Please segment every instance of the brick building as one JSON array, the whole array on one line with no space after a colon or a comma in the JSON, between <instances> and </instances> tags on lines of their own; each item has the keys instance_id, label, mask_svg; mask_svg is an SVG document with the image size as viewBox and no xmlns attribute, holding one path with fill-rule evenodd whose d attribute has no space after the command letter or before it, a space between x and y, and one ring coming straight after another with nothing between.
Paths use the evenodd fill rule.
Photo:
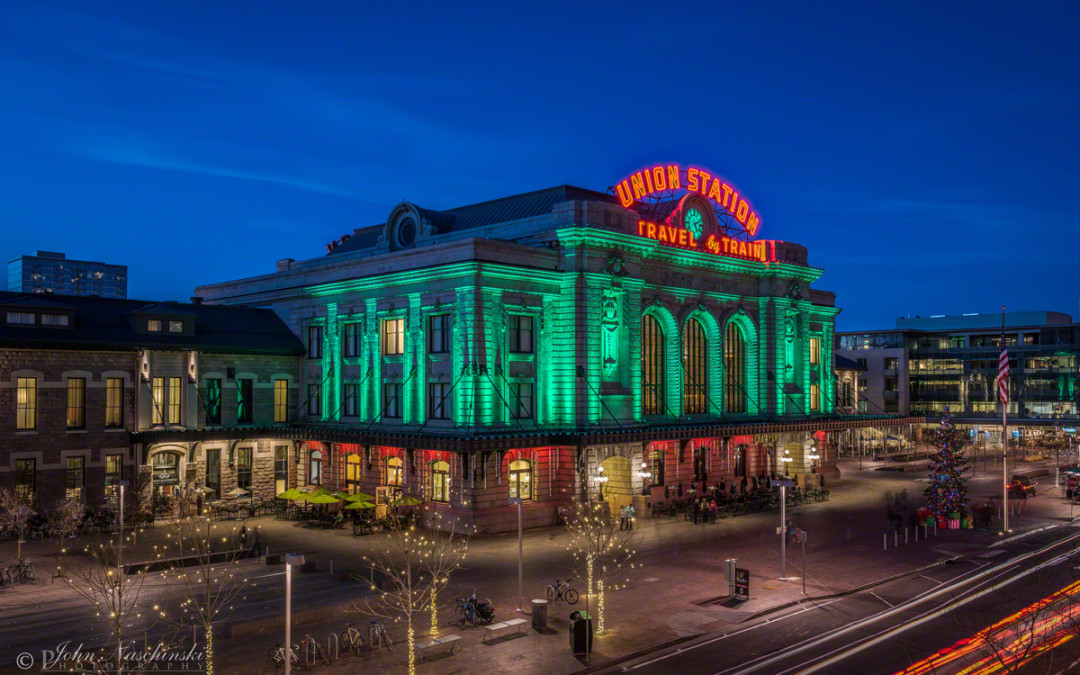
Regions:
<instances>
[{"instance_id":1,"label":"brick building","mask_svg":"<svg viewBox=\"0 0 1080 675\"><path fill-rule=\"evenodd\" d=\"M134 482L137 474L145 475L158 515L168 515L179 491L195 484L213 488L207 499L235 499L232 489L250 488L253 499L271 499L274 493L275 446L283 444L275 434L288 428L298 401L298 359L304 347L270 310L82 297L0 293L0 412L0 481L32 497L44 509L67 494L80 495L91 507L109 499L107 478ZM139 432L201 433L200 442L156 444L136 441Z\"/></svg>"}]
</instances>

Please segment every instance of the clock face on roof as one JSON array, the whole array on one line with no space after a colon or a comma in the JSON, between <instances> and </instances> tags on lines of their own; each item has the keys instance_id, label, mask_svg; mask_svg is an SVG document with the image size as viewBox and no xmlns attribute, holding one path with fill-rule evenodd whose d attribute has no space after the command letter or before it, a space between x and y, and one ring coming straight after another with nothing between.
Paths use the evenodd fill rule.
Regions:
<instances>
[{"instance_id":1,"label":"clock face on roof","mask_svg":"<svg viewBox=\"0 0 1080 675\"><path fill-rule=\"evenodd\" d=\"M683 220L683 224L684 228L692 233L695 238L701 238L704 228L704 219L701 212L696 208L691 208L686 211Z\"/></svg>"}]
</instances>

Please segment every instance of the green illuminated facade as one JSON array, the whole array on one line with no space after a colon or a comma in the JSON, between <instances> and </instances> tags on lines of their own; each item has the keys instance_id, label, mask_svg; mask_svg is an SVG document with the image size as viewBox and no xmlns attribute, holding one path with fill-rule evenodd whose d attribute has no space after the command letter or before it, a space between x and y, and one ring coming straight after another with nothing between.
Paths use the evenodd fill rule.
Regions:
<instances>
[{"instance_id":1,"label":"green illuminated facade","mask_svg":"<svg viewBox=\"0 0 1080 675\"><path fill-rule=\"evenodd\" d=\"M512 517L506 496L528 488L526 518L534 526L554 522L557 505L573 497L600 496L593 479L601 465L609 478L602 495L616 507L635 498L663 498L665 488L776 471L778 453L789 453L791 473L839 478L823 433L865 422L837 417L832 347L836 309L832 292L810 288L822 271L808 265L806 248L786 242L768 242L769 262L731 257L639 236L639 214L603 193L564 186L460 208L437 212L406 202L395 207L384 224L357 230L328 246L329 254L309 261L279 261L276 273L201 287L196 292L208 302L272 307L306 343L296 437L306 453L318 452L323 463L321 484L409 493L454 511L483 529L503 530ZM294 483L303 484L314 469L300 457Z\"/></svg>"}]
</instances>

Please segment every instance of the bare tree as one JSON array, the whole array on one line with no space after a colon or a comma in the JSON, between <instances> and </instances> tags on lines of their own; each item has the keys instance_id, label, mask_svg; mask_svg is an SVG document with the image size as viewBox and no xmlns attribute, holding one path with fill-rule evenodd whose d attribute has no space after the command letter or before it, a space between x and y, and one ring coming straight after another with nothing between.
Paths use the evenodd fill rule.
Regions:
<instances>
[{"instance_id":1,"label":"bare tree","mask_svg":"<svg viewBox=\"0 0 1080 675\"><path fill-rule=\"evenodd\" d=\"M206 642L205 655L206 675L213 675L213 629L232 612L236 603L251 585L243 573L241 562L250 550L235 548L234 528L227 528L214 524L206 515L191 515L176 521L171 527L169 557L176 561L164 574L166 585L166 596L175 601L181 612L177 617L164 617L177 629L193 626L204 632Z\"/></svg>"},{"instance_id":2,"label":"bare tree","mask_svg":"<svg viewBox=\"0 0 1080 675\"><path fill-rule=\"evenodd\" d=\"M0 524L15 531L17 538L17 559L22 560L21 545L24 542L30 519L36 514L32 506L32 495L23 496L11 488L0 488Z\"/></svg>"},{"instance_id":3,"label":"bare tree","mask_svg":"<svg viewBox=\"0 0 1080 675\"><path fill-rule=\"evenodd\" d=\"M457 532L457 522L449 522L442 512L435 512L430 515L427 524L429 528L429 554L421 560L422 567L430 578L430 589L428 604L431 614L431 635L438 635L439 592L447 586L451 575L460 568L467 554L469 540L467 534Z\"/></svg>"},{"instance_id":4,"label":"bare tree","mask_svg":"<svg viewBox=\"0 0 1080 675\"><path fill-rule=\"evenodd\" d=\"M96 608L98 616L105 619L110 634L111 650L115 657L109 671L119 675L137 670L138 663L126 663L122 653L130 641L129 636L138 632L138 628L131 625L146 619L137 607L147 578L147 565L142 565L128 575L122 564L120 534L115 538L98 538L88 543L82 550L87 559L81 564L69 565L67 579L74 592Z\"/></svg>"},{"instance_id":5,"label":"bare tree","mask_svg":"<svg viewBox=\"0 0 1080 675\"><path fill-rule=\"evenodd\" d=\"M620 529L608 513L603 502L575 502L571 508L564 510L564 520L570 539L568 547L576 561L579 576L586 580L586 608L588 612L590 599L596 588L597 612L597 632L602 635L605 631L605 617L604 608L605 592L617 590L626 581L617 577L626 567L633 567L635 533L634 529Z\"/></svg>"},{"instance_id":6,"label":"bare tree","mask_svg":"<svg viewBox=\"0 0 1080 675\"><path fill-rule=\"evenodd\" d=\"M362 612L366 611L391 621L401 621L403 616L406 625L409 675L415 675L416 654L415 649L415 618L429 606L433 585L432 575L429 570L433 538L431 533L407 522L401 515L393 511L387 518L388 531L383 538L364 559L383 583L372 585L377 595L372 599L366 599L364 608L354 605L353 611Z\"/></svg>"},{"instance_id":7,"label":"bare tree","mask_svg":"<svg viewBox=\"0 0 1080 675\"><path fill-rule=\"evenodd\" d=\"M66 552L66 543L76 532L84 512L84 505L81 498L73 495L69 495L55 506L46 516L50 536L54 538L57 547L56 552L56 577L64 576L62 565L62 557Z\"/></svg>"}]
</instances>

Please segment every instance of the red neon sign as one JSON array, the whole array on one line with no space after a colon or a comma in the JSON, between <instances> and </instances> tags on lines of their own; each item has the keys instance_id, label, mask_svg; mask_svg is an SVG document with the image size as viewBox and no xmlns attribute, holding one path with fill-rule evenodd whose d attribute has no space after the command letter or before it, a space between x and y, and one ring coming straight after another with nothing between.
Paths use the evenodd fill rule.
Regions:
<instances>
[{"instance_id":1,"label":"red neon sign","mask_svg":"<svg viewBox=\"0 0 1080 675\"><path fill-rule=\"evenodd\" d=\"M682 168L679 164L663 164L640 170L618 183L615 189L621 205L625 208L629 208L637 201L645 197L667 190L684 190L704 196L716 205L724 208L744 227L749 235L755 235L760 225L760 218L745 197L740 195L737 190L718 175L697 167Z\"/></svg>"},{"instance_id":2,"label":"red neon sign","mask_svg":"<svg viewBox=\"0 0 1080 675\"><path fill-rule=\"evenodd\" d=\"M691 231L683 228L640 220L638 224L638 235L655 240L668 245L703 250L716 255L735 257L764 262L774 259L767 252L767 241L742 241L710 233L704 241L699 242Z\"/></svg>"}]
</instances>

